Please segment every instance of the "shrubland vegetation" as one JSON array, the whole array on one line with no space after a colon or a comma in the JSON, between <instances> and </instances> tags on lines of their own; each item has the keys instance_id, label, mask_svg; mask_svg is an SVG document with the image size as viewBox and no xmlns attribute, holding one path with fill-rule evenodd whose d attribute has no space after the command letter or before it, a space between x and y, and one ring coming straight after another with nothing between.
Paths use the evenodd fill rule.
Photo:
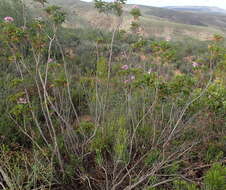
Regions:
<instances>
[{"instance_id":1,"label":"shrubland vegetation","mask_svg":"<svg viewBox=\"0 0 226 190\"><path fill-rule=\"evenodd\" d=\"M139 7L133 7L130 13L133 17L130 31L124 31L120 29L123 17L123 0L107 3L100 0L95 0L95 6L100 12L117 15L118 19L115 29L111 32L91 28L83 29L67 29L60 27L67 16L60 7L44 4L45 17L32 19L29 12L21 2L4 0L0 4L0 109L0 190L68 189L127 190L132 189L165 190L222 190L226 189L226 125L225 121L226 107L226 54L225 39L216 34L211 41L201 42L191 39L184 39L184 41L166 41L142 37Z\"/></svg>"}]
</instances>

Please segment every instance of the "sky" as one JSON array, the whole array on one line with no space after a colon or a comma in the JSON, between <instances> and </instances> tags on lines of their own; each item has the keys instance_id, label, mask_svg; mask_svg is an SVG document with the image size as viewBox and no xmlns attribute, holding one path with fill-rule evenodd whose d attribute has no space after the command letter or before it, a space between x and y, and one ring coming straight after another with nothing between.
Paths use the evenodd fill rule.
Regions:
<instances>
[{"instance_id":1,"label":"sky","mask_svg":"<svg viewBox=\"0 0 226 190\"><path fill-rule=\"evenodd\" d=\"M218 7L224 9L226 9L226 0L127 0L127 3L135 4L139 4L153 6L161 7L166 6L184 6L188 5L199 6L213 6ZM83 0L86 1L93 1L91 0Z\"/></svg>"}]
</instances>

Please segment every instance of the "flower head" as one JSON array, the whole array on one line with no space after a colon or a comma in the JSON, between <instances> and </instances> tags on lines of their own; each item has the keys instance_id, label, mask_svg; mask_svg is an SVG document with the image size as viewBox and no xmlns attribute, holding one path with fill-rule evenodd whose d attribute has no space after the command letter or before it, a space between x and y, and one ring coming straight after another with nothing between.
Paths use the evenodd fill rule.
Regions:
<instances>
[{"instance_id":1,"label":"flower head","mask_svg":"<svg viewBox=\"0 0 226 190\"><path fill-rule=\"evenodd\" d=\"M131 76L130 78L131 80L135 80L135 76Z\"/></svg>"},{"instance_id":2,"label":"flower head","mask_svg":"<svg viewBox=\"0 0 226 190\"><path fill-rule=\"evenodd\" d=\"M135 5L131 8L136 9L140 8L136 5Z\"/></svg>"},{"instance_id":3,"label":"flower head","mask_svg":"<svg viewBox=\"0 0 226 190\"><path fill-rule=\"evenodd\" d=\"M28 102L26 98L22 98L22 97L18 99L17 103L20 104L27 104Z\"/></svg>"},{"instance_id":4,"label":"flower head","mask_svg":"<svg viewBox=\"0 0 226 190\"><path fill-rule=\"evenodd\" d=\"M129 83L131 81L129 80L125 80L124 83L125 84Z\"/></svg>"},{"instance_id":5,"label":"flower head","mask_svg":"<svg viewBox=\"0 0 226 190\"><path fill-rule=\"evenodd\" d=\"M151 67L148 71L148 74L151 74L152 70Z\"/></svg>"},{"instance_id":6,"label":"flower head","mask_svg":"<svg viewBox=\"0 0 226 190\"><path fill-rule=\"evenodd\" d=\"M121 69L126 70L130 69L129 68L129 66L127 65L123 65L121 68Z\"/></svg>"},{"instance_id":7,"label":"flower head","mask_svg":"<svg viewBox=\"0 0 226 190\"><path fill-rule=\"evenodd\" d=\"M198 67L200 65L196 62L192 62L192 66L194 67Z\"/></svg>"},{"instance_id":8,"label":"flower head","mask_svg":"<svg viewBox=\"0 0 226 190\"><path fill-rule=\"evenodd\" d=\"M4 21L7 22L13 22L14 20L12 17L8 16L4 18Z\"/></svg>"},{"instance_id":9,"label":"flower head","mask_svg":"<svg viewBox=\"0 0 226 190\"><path fill-rule=\"evenodd\" d=\"M48 63L54 62L53 61L53 59L51 58L49 58L47 62Z\"/></svg>"}]
</instances>

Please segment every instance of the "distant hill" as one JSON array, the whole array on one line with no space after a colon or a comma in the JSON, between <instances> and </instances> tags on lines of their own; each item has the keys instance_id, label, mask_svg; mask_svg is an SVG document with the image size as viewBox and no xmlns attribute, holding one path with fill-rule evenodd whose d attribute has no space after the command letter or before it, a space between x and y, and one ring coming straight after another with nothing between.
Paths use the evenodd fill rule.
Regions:
<instances>
[{"instance_id":1,"label":"distant hill","mask_svg":"<svg viewBox=\"0 0 226 190\"><path fill-rule=\"evenodd\" d=\"M208 11L198 11L198 7L195 12L194 10L191 14L191 8L189 12L188 9L186 9L187 11L182 10L184 9L173 10L175 9L163 8L149 7L149 8L146 12L145 10L145 14L156 16L162 18L164 18L170 21L179 23L184 24L201 26L205 26L217 28L226 28L226 14L218 14L213 12L209 13Z\"/></svg>"},{"instance_id":2,"label":"distant hill","mask_svg":"<svg viewBox=\"0 0 226 190\"><path fill-rule=\"evenodd\" d=\"M181 11L196 12L214 13L226 14L226 10L224 9L219 8L217 7L201 6L169 6L165 7L162 8L168 8L166 9Z\"/></svg>"},{"instance_id":3,"label":"distant hill","mask_svg":"<svg viewBox=\"0 0 226 190\"><path fill-rule=\"evenodd\" d=\"M206 40L211 38L215 33L225 35L226 33L226 15L203 12L192 12L192 13L185 11L172 10L168 8L161 8L146 6L139 6L141 10L142 14L140 21L143 28L143 32L145 36L150 36L163 38L168 39L181 39L185 37L190 37L202 40ZM95 8L93 3L84 2L77 0L48 0L49 3L61 6L67 13L67 17L66 21L62 26L69 28L85 28L91 26L95 28L102 28L110 31L116 22L116 18L111 15L99 14ZM123 22L121 28L125 30L129 31L132 18L129 12L132 9L133 5L126 5L124 9L125 10ZM43 8L41 5L30 0L25 0L28 6L32 9L35 16L42 16L43 12L40 10Z\"/></svg>"}]
</instances>

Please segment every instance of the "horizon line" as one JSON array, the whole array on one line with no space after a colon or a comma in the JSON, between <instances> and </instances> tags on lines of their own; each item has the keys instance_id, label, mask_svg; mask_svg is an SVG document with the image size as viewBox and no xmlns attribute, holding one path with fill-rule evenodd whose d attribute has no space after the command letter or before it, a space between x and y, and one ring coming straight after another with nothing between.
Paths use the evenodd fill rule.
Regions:
<instances>
[{"instance_id":1,"label":"horizon line","mask_svg":"<svg viewBox=\"0 0 226 190\"><path fill-rule=\"evenodd\" d=\"M192 7L190 6L195 7L212 7L221 9L226 11L226 7L224 8L223 8L219 6L213 5L214 6L208 5L195 5L189 4L191 5L187 4L189 5L166 5L168 4L159 6L157 5L152 5L144 3L128 3L128 2L125 4L132 5L139 5L143 6L156 7L164 8L165 7ZM81 0L79 1L88 2L93 2L93 0Z\"/></svg>"}]
</instances>

